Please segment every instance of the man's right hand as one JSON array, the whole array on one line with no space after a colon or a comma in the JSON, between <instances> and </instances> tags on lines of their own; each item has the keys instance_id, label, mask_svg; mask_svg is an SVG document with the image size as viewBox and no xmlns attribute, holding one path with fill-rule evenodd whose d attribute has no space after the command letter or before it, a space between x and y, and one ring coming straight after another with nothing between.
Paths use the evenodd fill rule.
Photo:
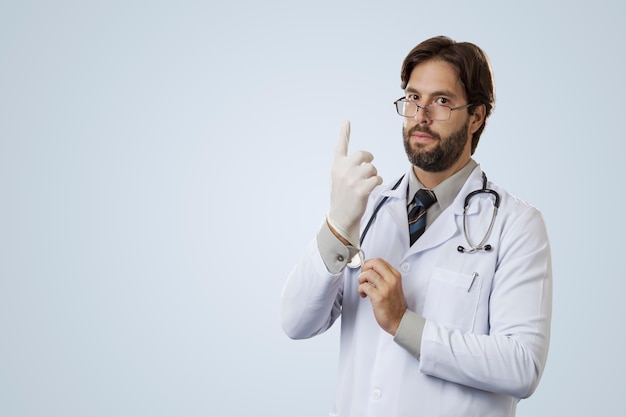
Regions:
<instances>
[{"instance_id":1,"label":"man's right hand","mask_svg":"<svg viewBox=\"0 0 626 417\"><path fill-rule=\"evenodd\" d=\"M354 247L359 247L359 235L360 221L365 211L369 195L376 186L382 184L382 178L378 176L376 168L372 165L373 155L365 151L357 151L348 157L348 149L350 133L350 121L345 121L342 125L338 142L335 149L334 160L332 165L330 186L331 190L330 205L327 220L330 226Z\"/></svg>"}]
</instances>

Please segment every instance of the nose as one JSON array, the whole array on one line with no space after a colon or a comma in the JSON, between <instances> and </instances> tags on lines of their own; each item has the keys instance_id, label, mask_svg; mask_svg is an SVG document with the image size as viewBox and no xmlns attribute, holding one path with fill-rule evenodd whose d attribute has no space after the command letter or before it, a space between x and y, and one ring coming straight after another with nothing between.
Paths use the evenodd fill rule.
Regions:
<instances>
[{"instance_id":1,"label":"nose","mask_svg":"<svg viewBox=\"0 0 626 417\"><path fill-rule=\"evenodd\" d=\"M417 109L416 113L414 117L418 124L430 124L432 121L429 116L427 111L427 107L417 105Z\"/></svg>"}]
</instances>

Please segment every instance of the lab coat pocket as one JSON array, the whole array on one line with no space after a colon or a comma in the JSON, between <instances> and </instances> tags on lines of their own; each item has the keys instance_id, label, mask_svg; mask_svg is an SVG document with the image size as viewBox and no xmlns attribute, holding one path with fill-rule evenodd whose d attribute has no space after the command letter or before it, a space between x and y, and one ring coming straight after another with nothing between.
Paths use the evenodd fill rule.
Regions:
<instances>
[{"instance_id":1,"label":"lab coat pocket","mask_svg":"<svg viewBox=\"0 0 626 417\"><path fill-rule=\"evenodd\" d=\"M473 330L478 306L482 281L479 275L472 273L461 273L440 268L433 269L427 292L423 313L424 317L442 326L460 330L465 332Z\"/></svg>"}]
</instances>

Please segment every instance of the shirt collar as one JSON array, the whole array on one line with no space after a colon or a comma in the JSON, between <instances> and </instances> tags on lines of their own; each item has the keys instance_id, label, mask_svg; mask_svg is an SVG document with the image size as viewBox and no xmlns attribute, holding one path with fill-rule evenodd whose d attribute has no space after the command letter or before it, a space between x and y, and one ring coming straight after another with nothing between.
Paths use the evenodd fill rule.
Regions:
<instances>
[{"instance_id":1,"label":"shirt collar","mask_svg":"<svg viewBox=\"0 0 626 417\"><path fill-rule=\"evenodd\" d=\"M445 210L449 206L450 206L474 169L478 164L476 161L470 158L469 162L461 169L439 184L432 190L437 198L436 205L438 205L441 211ZM412 201L414 194L421 188L426 188L420 183L415 174L413 169L410 169L409 176L409 182L407 198L407 206Z\"/></svg>"}]
</instances>

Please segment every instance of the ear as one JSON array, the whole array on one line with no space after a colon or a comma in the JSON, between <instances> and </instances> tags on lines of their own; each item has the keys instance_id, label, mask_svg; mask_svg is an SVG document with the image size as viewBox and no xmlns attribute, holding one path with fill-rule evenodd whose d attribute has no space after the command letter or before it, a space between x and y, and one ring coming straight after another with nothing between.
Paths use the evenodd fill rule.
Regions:
<instances>
[{"instance_id":1,"label":"ear","mask_svg":"<svg viewBox=\"0 0 626 417\"><path fill-rule=\"evenodd\" d=\"M474 108L474 113L470 115L470 119L469 132L472 136L484 123L486 110L485 105L479 105Z\"/></svg>"}]
</instances>

